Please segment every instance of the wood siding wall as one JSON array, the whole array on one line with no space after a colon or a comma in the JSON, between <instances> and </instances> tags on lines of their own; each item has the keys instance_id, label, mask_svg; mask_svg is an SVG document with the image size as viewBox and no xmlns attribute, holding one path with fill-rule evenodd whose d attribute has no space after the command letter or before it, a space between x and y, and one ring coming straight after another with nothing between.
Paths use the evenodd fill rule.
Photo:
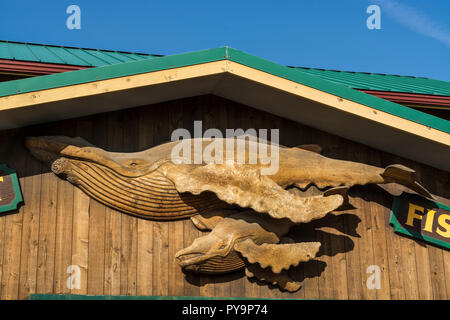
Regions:
<instances>
[{"instance_id":1,"label":"wood siding wall","mask_svg":"<svg viewBox=\"0 0 450 320\"><path fill-rule=\"evenodd\" d=\"M25 202L17 213L0 216L0 299L25 299L32 293L119 295L171 295L190 296L346 299L450 299L450 252L431 245L395 234L388 223L393 198L379 187L357 187L352 190L351 201L357 209L338 214L333 213L321 220L294 228L291 233L297 239L322 242L322 248L318 258L297 268L294 276L304 280L302 288L292 295L247 279L243 272L219 276L185 276L174 259L175 252L188 245L201 234L188 220L169 222L154 222L131 217L106 207L91 199L69 183L57 177L30 155L23 145L23 138L28 135L57 135L80 136L107 150L127 152L146 149L168 141L173 130L180 127L186 128L193 132L193 120L202 120L204 129L219 128L224 132L225 128L280 128L280 143L289 146L310 143L322 144L326 156L362 162L383 167L393 163L401 163L417 170L423 184L435 194L450 199L450 174L439 170L404 159L241 105L213 96L204 96L164 103L0 133L0 163L5 163L18 171ZM381 267L381 289L369 290L366 285L367 269L371 264ZM68 278L67 267L77 265L81 270L81 288L69 290L66 284Z\"/></svg>"}]
</instances>

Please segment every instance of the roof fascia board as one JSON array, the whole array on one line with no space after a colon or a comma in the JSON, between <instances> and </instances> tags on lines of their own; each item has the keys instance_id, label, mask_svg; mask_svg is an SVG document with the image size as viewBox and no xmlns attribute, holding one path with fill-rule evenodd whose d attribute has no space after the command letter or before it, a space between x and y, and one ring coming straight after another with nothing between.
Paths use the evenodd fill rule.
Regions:
<instances>
[{"instance_id":1,"label":"roof fascia board","mask_svg":"<svg viewBox=\"0 0 450 320\"><path fill-rule=\"evenodd\" d=\"M0 83L0 97L56 88L109 79L139 74L193 65L222 60L226 59L226 47L217 48L168 56L157 58L159 59L148 59L137 61L100 67L86 69L63 73L10 81Z\"/></svg>"},{"instance_id":2,"label":"roof fascia board","mask_svg":"<svg viewBox=\"0 0 450 320\"><path fill-rule=\"evenodd\" d=\"M142 87L166 84L172 82L205 77L221 74L226 72L229 61L225 60L216 61L174 68L164 69L156 71L136 74L132 75L76 84L69 86L52 88L2 97L0 97L0 112L18 110L25 107L40 106L38 105L57 103L61 101L97 96L104 94L123 91L130 90Z\"/></svg>"},{"instance_id":3,"label":"roof fascia board","mask_svg":"<svg viewBox=\"0 0 450 320\"><path fill-rule=\"evenodd\" d=\"M228 48L228 59L235 62L293 81L334 95L345 99L353 101L393 115L398 116L417 123L448 133L450 133L450 121L445 120L389 101L349 88L345 86L310 75L304 72L281 65L240 51L232 48Z\"/></svg>"},{"instance_id":4,"label":"roof fascia board","mask_svg":"<svg viewBox=\"0 0 450 320\"><path fill-rule=\"evenodd\" d=\"M392 127L399 130L449 146L450 146L450 135L441 131L409 120L386 112L377 110L369 106L350 100L337 97L333 94L284 78L235 62L228 62L228 72L257 83L280 90L287 93L324 105L337 110L363 118L376 123L382 126Z\"/></svg>"},{"instance_id":5,"label":"roof fascia board","mask_svg":"<svg viewBox=\"0 0 450 320\"><path fill-rule=\"evenodd\" d=\"M0 107L2 111L12 110L24 107L58 102L59 101L91 97L98 95L157 85L172 82L211 76L226 73L234 75L251 82L274 88L282 92L315 102L377 123L381 125L389 126L448 146L450 145L450 135L443 132L382 111L376 111L372 108L350 100L340 98L330 93L320 90L235 62L227 60L204 63L171 69L167 69L128 76L109 79L50 89L4 97L0 98ZM212 93L219 93L223 84L216 83ZM276 114L276 110L265 110ZM267 90L262 85L260 90Z\"/></svg>"}]
</instances>

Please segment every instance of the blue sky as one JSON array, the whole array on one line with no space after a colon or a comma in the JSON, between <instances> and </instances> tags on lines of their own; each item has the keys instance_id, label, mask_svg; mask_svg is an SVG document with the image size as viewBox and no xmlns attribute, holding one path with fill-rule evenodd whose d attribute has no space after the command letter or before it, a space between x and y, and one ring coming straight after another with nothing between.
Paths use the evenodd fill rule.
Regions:
<instances>
[{"instance_id":1,"label":"blue sky","mask_svg":"<svg viewBox=\"0 0 450 320\"><path fill-rule=\"evenodd\" d=\"M0 5L0 39L6 40L160 54L167 55L228 45L235 48L281 64L342 70L385 73L404 75L422 76L450 81L450 1L446 0L337 0L249 1L164 1L142 0L130 1L78 0L9 1L1 0ZM381 7L381 30L369 30L365 24L369 14L365 11L371 3ZM69 30L66 26L67 15L66 10L73 3L81 8L81 30Z\"/></svg>"}]
</instances>

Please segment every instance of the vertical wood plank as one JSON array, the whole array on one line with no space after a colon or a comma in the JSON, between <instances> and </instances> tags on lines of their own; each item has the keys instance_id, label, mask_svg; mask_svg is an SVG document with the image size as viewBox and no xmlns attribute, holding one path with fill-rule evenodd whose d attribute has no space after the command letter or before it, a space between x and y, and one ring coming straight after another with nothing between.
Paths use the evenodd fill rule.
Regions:
<instances>
[{"instance_id":1,"label":"vertical wood plank","mask_svg":"<svg viewBox=\"0 0 450 320\"><path fill-rule=\"evenodd\" d=\"M424 243L415 243L415 252L417 272L417 283L419 290L419 299L424 300L433 300L433 291L431 283L431 274L429 258L427 245Z\"/></svg>"},{"instance_id":2,"label":"vertical wood plank","mask_svg":"<svg viewBox=\"0 0 450 320\"><path fill-rule=\"evenodd\" d=\"M158 222L153 222L153 294L160 296L168 296L168 284L169 280L168 265L169 260L168 251L168 224L165 222Z\"/></svg>"},{"instance_id":3,"label":"vertical wood plank","mask_svg":"<svg viewBox=\"0 0 450 320\"><path fill-rule=\"evenodd\" d=\"M416 265L415 248L415 241L406 237L399 236L399 240L401 253L401 267L403 274L403 290L405 295L405 299L414 300L419 298L419 290L418 286ZM407 162L403 161L403 164L409 167L413 167L414 163L410 161ZM402 163L402 159L398 159L397 163Z\"/></svg>"},{"instance_id":4,"label":"vertical wood plank","mask_svg":"<svg viewBox=\"0 0 450 320\"><path fill-rule=\"evenodd\" d=\"M385 224L385 216L389 216L389 211L380 205L373 201L372 206L372 224L374 252L374 264L379 266L381 272L380 277L380 288L376 290L377 299L386 300L390 298L390 285L389 281L388 258L386 238L386 234L385 233L390 231L389 226ZM378 195L380 201L382 196Z\"/></svg>"},{"instance_id":5,"label":"vertical wood plank","mask_svg":"<svg viewBox=\"0 0 450 320\"><path fill-rule=\"evenodd\" d=\"M437 176L436 183L436 192L441 195L450 198L450 189L448 188L450 185L450 173L443 175L439 174L436 170L433 176ZM444 269L444 273L443 273L445 281L446 293L446 299L449 300L450 298L450 250L442 250Z\"/></svg>"},{"instance_id":6,"label":"vertical wood plank","mask_svg":"<svg viewBox=\"0 0 450 320\"><path fill-rule=\"evenodd\" d=\"M137 295L153 295L153 281L152 277L153 271L153 222L142 219L138 219L137 226L137 230L138 234L137 239ZM145 150L154 145L154 136L158 133L154 131L154 126L156 126L156 121L152 118L150 110L152 107L140 108L139 115L139 127L138 150Z\"/></svg>"},{"instance_id":7,"label":"vertical wood plank","mask_svg":"<svg viewBox=\"0 0 450 320\"><path fill-rule=\"evenodd\" d=\"M359 254L360 250L359 245L360 245L359 238L353 236L351 239L353 243L353 249L346 251L347 275L348 299L355 300L362 299L362 291L359 274L360 274L361 263ZM352 224L350 215L344 218L345 227L344 229L347 234L351 233L350 229ZM354 204L354 199L351 198L350 202Z\"/></svg>"},{"instance_id":8,"label":"vertical wood plank","mask_svg":"<svg viewBox=\"0 0 450 320\"><path fill-rule=\"evenodd\" d=\"M55 247L53 293L58 294L65 294L70 293L70 288L68 285L70 274L67 273L69 265L72 265L72 251L73 229L73 210L74 188L70 183L63 179L56 177L52 172L50 173L56 180L57 187L55 195L56 195L56 206ZM76 136L76 120L70 120L66 121L63 121L58 124L61 135Z\"/></svg>"},{"instance_id":9,"label":"vertical wood plank","mask_svg":"<svg viewBox=\"0 0 450 320\"><path fill-rule=\"evenodd\" d=\"M171 239L169 243L169 250L168 254L169 264L169 295L180 296L184 295L185 278L181 268L176 261L175 255L179 250L183 249L183 242L184 228L183 228L185 221L172 221L169 226L169 234L171 235Z\"/></svg>"},{"instance_id":10,"label":"vertical wood plank","mask_svg":"<svg viewBox=\"0 0 450 320\"><path fill-rule=\"evenodd\" d=\"M153 221L152 226L152 233L151 231L153 248L152 253L152 285L153 295L164 296L168 295L169 285L169 226L170 222ZM158 137L155 136L154 142L158 144L165 142L167 142L167 137L170 137L171 125L172 125L170 117L173 111L170 103L168 107L164 112L161 106L156 107L152 112L153 122L156 126L155 130L159 133Z\"/></svg>"},{"instance_id":11,"label":"vertical wood plank","mask_svg":"<svg viewBox=\"0 0 450 320\"><path fill-rule=\"evenodd\" d=\"M19 213L6 216L5 223L5 236L4 241L5 247L4 251L3 264L2 285L1 299L4 300L18 299L20 263L21 242L22 228L23 206ZM25 192L25 185L22 190ZM23 185L23 178L21 182Z\"/></svg>"},{"instance_id":12,"label":"vertical wood plank","mask_svg":"<svg viewBox=\"0 0 450 320\"><path fill-rule=\"evenodd\" d=\"M130 295L136 295L137 291L137 235L138 231L137 224L137 218L124 214L122 216L122 229L121 233L122 237L121 256L121 294ZM124 132L123 141L124 152L134 152L137 148L137 140L139 132L138 127L137 114L136 109L128 109L120 112L124 126L123 128Z\"/></svg>"},{"instance_id":13,"label":"vertical wood plank","mask_svg":"<svg viewBox=\"0 0 450 320\"><path fill-rule=\"evenodd\" d=\"M61 294L70 293L70 290L67 285L67 278L70 276L66 273L68 268L72 263L72 250L73 230L74 188L69 182L60 179L58 182L58 187L56 229L55 258L54 289L54 293Z\"/></svg>"},{"instance_id":14,"label":"vertical wood plank","mask_svg":"<svg viewBox=\"0 0 450 320\"><path fill-rule=\"evenodd\" d=\"M22 206L18 213L10 214L4 217L5 221L4 230L3 271L1 281L1 299L6 300L17 299L19 295L19 285L20 259L22 235L23 215L25 206ZM7 163L10 167L16 169L19 179L23 194L27 193L28 184L25 184L26 179L26 158L22 155L18 147L12 147L10 156ZM20 135L17 136L12 134L9 139L13 142L9 145L13 146L16 142L18 144L20 139Z\"/></svg>"},{"instance_id":15,"label":"vertical wood plank","mask_svg":"<svg viewBox=\"0 0 450 320\"><path fill-rule=\"evenodd\" d=\"M153 277L152 279L153 271L153 222L140 219L138 222L138 247L137 278L137 295L153 295Z\"/></svg>"},{"instance_id":16,"label":"vertical wood plank","mask_svg":"<svg viewBox=\"0 0 450 320\"><path fill-rule=\"evenodd\" d=\"M120 278L121 274L120 272L121 260L121 213L111 209L107 208L105 213L106 217L105 226L105 273L104 294L111 295L120 295L121 293L120 286L121 282Z\"/></svg>"},{"instance_id":17,"label":"vertical wood plank","mask_svg":"<svg viewBox=\"0 0 450 320\"><path fill-rule=\"evenodd\" d=\"M389 277L390 291L391 299L397 300L401 300L405 299L405 293L403 289L403 272L401 268L401 257L402 253L398 236L393 232L386 232L386 241L389 245L387 246L388 258L388 265ZM385 215L385 225L388 226L390 218L389 215Z\"/></svg>"},{"instance_id":18,"label":"vertical wood plank","mask_svg":"<svg viewBox=\"0 0 450 320\"><path fill-rule=\"evenodd\" d=\"M100 295L104 294L105 258L105 249L106 207L102 204L93 199L90 199L89 218L89 238L88 275L88 285L87 290L88 294ZM95 129L93 133L93 140L96 145L104 146L107 142L107 123L105 115L101 114L90 117L95 125Z\"/></svg>"},{"instance_id":19,"label":"vertical wood plank","mask_svg":"<svg viewBox=\"0 0 450 320\"><path fill-rule=\"evenodd\" d=\"M84 193L81 189L74 187L73 204L73 223L72 246L72 265L79 268L80 272L80 287L72 287L71 292L73 294L87 294L88 290L88 279L89 245L89 214L91 202L89 196ZM77 136L81 136L88 141L92 141L93 123L92 118L88 117L84 117L76 120L76 132Z\"/></svg>"},{"instance_id":20,"label":"vertical wood plank","mask_svg":"<svg viewBox=\"0 0 450 320\"><path fill-rule=\"evenodd\" d=\"M347 276L346 260L345 249L345 244L343 238L337 236L334 241L331 242L332 251L334 255L331 258L332 262L333 282L333 299L348 299Z\"/></svg>"},{"instance_id":21,"label":"vertical wood plank","mask_svg":"<svg viewBox=\"0 0 450 320\"><path fill-rule=\"evenodd\" d=\"M39 233L39 218L41 195L40 186L41 188L41 164L35 159L25 154L23 155L27 160L27 168L29 168L25 181L27 194L24 194L27 200L28 205L24 207L23 216L22 239L22 243L20 259L19 299L25 299L29 297L30 293L34 293L36 290L37 264Z\"/></svg>"},{"instance_id":22,"label":"vertical wood plank","mask_svg":"<svg viewBox=\"0 0 450 320\"><path fill-rule=\"evenodd\" d=\"M80 288L71 288L71 294L87 294L88 279L87 277L88 273L89 239L89 215L90 201L89 197L78 188L74 188L73 226L72 251L72 265L77 266L80 270Z\"/></svg>"},{"instance_id":23,"label":"vertical wood plank","mask_svg":"<svg viewBox=\"0 0 450 320\"><path fill-rule=\"evenodd\" d=\"M367 278L371 275L367 273L367 268L372 265L374 265L374 251L373 246L372 223L371 215L376 214L372 212L373 209L369 201L362 199L356 204L358 215L361 219L358 230L358 234L362 235L359 240L360 244L360 253L359 251L361 265L360 282L362 289L362 293L363 299L376 299L376 289L369 289L367 286ZM369 151L367 147L362 149L355 154L360 162L369 162L370 159L368 155ZM363 187L362 194L366 194L370 191Z\"/></svg>"},{"instance_id":24,"label":"vertical wood plank","mask_svg":"<svg viewBox=\"0 0 450 320\"><path fill-rule=\"evenodd\" d=\"M359 283L361 294L363 299L376 299L376 294L375 290L370 290L366 284L367 278L371 275L366 272L368 267L374 264L373 253L372 241L371 226L371 221L368 220L369 216L366 212L369 211L369 215L371 210L369 205L363 199L357 199L360 201L355 201L355 207L357 207L358 215L361 219L361 221L358 227L358 233L362 237L358 239L359 245L360 267L360 271L359 278L356 279Z\"/></svg>"},{"instance_id":25,"label":"vertical wood plank","mask_svg":"<svg viewBox=\"0 0 450 320\"><path fill-rule=\"evenodd\" d=\"M122 218L123 214L106 206L105 211L105 257L104 294L113 295L121 295L121 240ZM123 128L120 119L120 112L107 113L107 145L110 151L120 152L123 145Z\"/></svg>"},{"instance_id":26,"label":"vertical wood plank","mask_svg":"<svg viewBox=\"0 0 450 320\"><path fill-rule=\"evenodd\" d=\"M361 212L357 209L349 211L347 216L344 217L344 232L348 235L352 234L356 236L351 237L349 245L350 247L346 248L346 264L348 299L356 300L363 298L361 279L359 275L361 271L360 246L361 232L360 234L361 225ZM351 159L354 155L355 151L350 144L342 144L342 158ZM359 194L349 191L349 201L358 209L361 199L355 196ZM320 140L315 140L316 143L321 144ZM355 225L356 220L360 221Z\"/></svg>"},{"instance_id":27,"label":"vertical wood plank","mask_svg":"<svg viewBox=\"0 0 450 320\"><path fill-rule=\"evenodd\" d=\"M390 298L390 286L389 279L387 243L386 242L386 232L390 232L388 224L385 224L385 216L390 216L390 209L392 202L387 194L383 194L380 192L374 192L373 197L374 201L370 202L371 210L372 239L374 248L374 264L380 268L380 288L376 290L377 299L385 300ZM374 150L370 149L370 156L374 164L380 167L382 166L381 160L378 153ZM387 206L389 207L383 207L383 205Z\"/></svg>"},{"instance_id":28,"label":"vertical wood plank","mask_svg":"<svg viewBox=\"0 0 450 320\"><path fill-rule=\"evenodd\" d=\"M3 259L5 247L5 225L6 217L4 216L0 216L0 298L2 297L2 293L3 285L2 281L3 271L3 265L4 267Z\"/></svg>"},{"instance_id":29,"label":"vertical wood plank","mask_svg":"<svg viewBox=\"0 0 450 320\"><path fill-rule=\"evenodd\" d=\"M57 214L58 188L58 178L51 172L42 173L41 192L41 204L40 209L39 232L38 262L37 271L37 285L36 292L46 294L53 293L54 284L55 261Z\"/></svg>"},{"instance_id":30,"label":"vertical wood plank","mask_svg":"<svg viewBox=\"0 0 450 320\"><path fill-rule=\"evenodd\" d=\"M3 282L2 282L4 263L5 241L5 236L6 232L5 228L6 216L7 215L3 214L0 217L0 299L2 296ZM9 134L3 132L0 136L0 163L9 163L8 158L12 149L11 140Z\"/></svg>"},{"instance_id":31,"label":"vertical wood plank","mask_svg":"<svg viewBox=\"0 0 450 320\"><path fill-rule=\"evenodd\" d=\"M419 298L416 264L415 249L415 245L414 240L409 239L405 237L401 237L400 242L401 250L402 254L401 256L401 260L403 276L403 289L405 293L405 299L411 300L415 300Z\"/></svg>"},{"instance_id":32,"label":"vertical wood plank","mask_svg":"<svg viewBox=\"0 0 450 320\"><path fill-rule=\"evenodd\" d=\"M444 267L443 254L443 250L439 248L429 245L428 248L429 256L431 271L431 280L433 292L433 298L436 300L443 300L447 299L447 295L445 275Z\"/></svg>"},{"instance_id":33,"label":"vertical wood plank","mask_svg":"<svg viewBox=\"0 0 450 320\"><path fill-rule=\"evenodd\" d=\"M121 294L126 295L136 295L137 289L136 280L137 272L137 224L136 218L126 215L122 215L122 228L121 232L122 236L121 247Z\"/></svg>"},{"instance_id":34,"label":"vertical wood plank","mask_svg":"<svg viewBox=\"0 0 450 320\"><path fill-rule=\"evenodd\" d=\"M442 300L447 299L447 292L445 274L445 269L444 254L442 249L436 246L431 245L427 245L428 249L428 255L430 264L431 278L431 282L433 294L433 299L438 300ZM439 179L443 179L438 177L437 178L433 168L427 166L423 166L419 173L419 179L427 186L432 190L435 190L441 192L445 191L440 187Z\"/></svg>"},{"instance_id":35,"label":"vertical wood plank","mask_svg":"<svg viewBox=\"0 0 450 320\"><path fill-rule=\"evenodd\" d=\"M449 299L450 295L450 252L445 250L442 251L443 256L444 270L444 276L446 283L445 282L446 288L447 300Z\"/></svg>"},{"instance_id":36,"label":"vertical wood plank","mask_svg":"<svg viewBox=\"0 0 450 320\"><path fill-rule=\"evenodd\" d=\"M330 268L332 272L333 295L333 299L348 299L347 276L347 266L345 250L345 241L343 236L336 235L335 237L331 237L330 245L331 251L331 264ZM326 141L327 145L339 145L339 138L335 136L330 136L326 137L322 137L322 141ZM340 230L343 230L343 224L341 219L336 219L336 226L334 227ZM334 231L333 234L337 234Z\"/></svg>"},{"instance_id":37,"label":"vertical wood plank","mask_svg":"<svg viewBox=\"0 0 450 320\"><path fill-rule=\"evenodd\" d=\"M200 275L190 273L185 276L184 291L184 296L200 296L200 290L199 286L200 282ZM183 237L184 248L190 246L195 239L199 236L199 233L191 223L190 221L184 219L183 224L183 233L184 239Z\"/></svg>"},{"instance_id":38,"label":"vertical wood plank","mask_svg":"<svg viewBox=\"0 0 450 320\"><path fill-rule=\"evenodd\" d=\"M90 198L89 217L89 238L88 245L89 243L88 269L88 279L87 290L88 294L100 295L104 295L105 255L105 209L104 205Z\"/></svg>"}]
</instances>

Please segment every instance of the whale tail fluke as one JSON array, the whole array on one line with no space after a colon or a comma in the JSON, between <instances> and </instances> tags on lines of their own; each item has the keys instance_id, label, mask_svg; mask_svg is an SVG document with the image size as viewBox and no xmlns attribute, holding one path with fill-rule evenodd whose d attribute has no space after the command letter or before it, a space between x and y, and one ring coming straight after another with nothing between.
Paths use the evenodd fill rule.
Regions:
<instances>
[{"instance_id":1,"label":"whale tail fluke","mask_svg":"<svg viewBox=\"0 0 450 320\"><path fill-rule=\"evenodd\" d=\"M417 181L416 171L412 169L402 165L398 164L393 164L395 165L390 165L386 167L384 171L381 175L385 179L387 183L392 182L400 184L416 192L421 195L425 196L425 197L433 199L433 197L429 191L421 185Z\"/></svg>"}]
</instances>

